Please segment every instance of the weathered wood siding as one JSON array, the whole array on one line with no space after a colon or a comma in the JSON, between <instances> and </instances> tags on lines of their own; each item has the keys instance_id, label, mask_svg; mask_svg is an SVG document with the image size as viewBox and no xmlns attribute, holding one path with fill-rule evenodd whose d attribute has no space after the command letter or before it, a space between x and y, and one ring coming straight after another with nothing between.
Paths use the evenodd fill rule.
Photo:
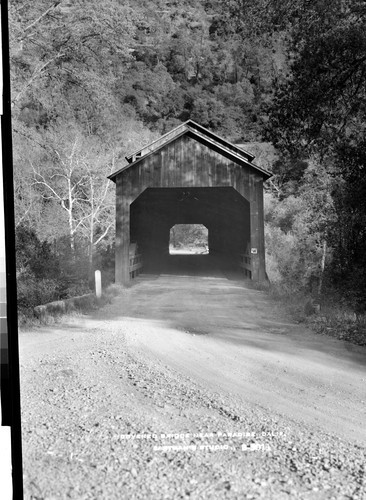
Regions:
<instances>
[{"instance_id":1,"label":"weathered wood siding","mask_svg":"<svg viewBox=\"0 0 366 500\"><path fill-rule=\"evenodd\" d=\"M131 202L148 187L217 187L232 186L244 197L249 201L249 178L262 180L261 175L244 164L240 165L204 144L184 134L158 151L142 159L118 175L118 179L122 178L124 184L129 184L132 189L128 194Z\"/></svg>"},{"instance_id":2,"label":"weathered wood siding","mask_svg":"<svg viewBox=\"0 0 366 500\"><path fill-rule=\"evenodd\" d=\"M161 149L143 158L118 174L116 180L116 201L117 205L116 234L116 281L126 283L129 279L129 261L130 205L146 188L232 187L242 195L250 204L250 221L251 247L257 249L257 253L252 254L252 279L261 280L265 278L264 249L263 204L263 176L244 162L234 161L227 155L217 150L215 146L206 144L204 140L199 141L186 134L179 137L175 137Z\"/></svg>"}]
</instances>

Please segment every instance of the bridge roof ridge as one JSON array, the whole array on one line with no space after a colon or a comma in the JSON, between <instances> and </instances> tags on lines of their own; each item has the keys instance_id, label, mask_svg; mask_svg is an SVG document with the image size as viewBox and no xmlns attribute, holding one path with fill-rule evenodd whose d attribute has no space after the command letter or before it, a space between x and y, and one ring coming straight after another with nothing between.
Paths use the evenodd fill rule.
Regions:
<instances>
[{"instance_id":1,"label":"bridge roof ridge","mask_svg":"<svg viewBox=\"0 0 366 500\"><path fill-rule=\"evenodd\" d=\"M212 132L192 120L189 120L176 127L159 138L155 140L126 157L128 164L124 166L117 171L111 174L108 178L114 181L116 176L125 170L131 167L139 161L155 152L169 143L187 133L189 133L196 137L206 141L210 144L219 148L230 155L234 158L245 163L249 166L261 172L267 179L273 175L270 172L251 162L256 157L239 146L235 145Z\"/></svg>"}]
</instances>

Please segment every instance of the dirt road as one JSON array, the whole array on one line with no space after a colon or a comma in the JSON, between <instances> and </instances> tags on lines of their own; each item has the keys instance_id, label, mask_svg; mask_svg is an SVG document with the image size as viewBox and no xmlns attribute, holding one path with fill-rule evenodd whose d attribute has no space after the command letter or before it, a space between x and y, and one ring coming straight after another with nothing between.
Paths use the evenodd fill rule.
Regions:
<instances>
[{"instance_id":1,"label":"dirt road","mask_svg":"<svg viewBox=\"0 0 366 500\"><path fill-rule=\"evenodd\" d=\"M312 334L305 328L291 322L277 311L272 301L266 300L265 293L244 287L242 281L232 281L222 278L205 278L164 276L155 281L146 280L131 291L121 310L123 318L129 325L132 337L137 346L150 352L171 366L202 382L213 390L231 392L249 401L283 413L297 420L302 420L344 437L366 444L366 350L346 343Z\"/></svg>"},{"instance_id":2,"label":"dirt road","mask_svg":"<svg viewBox=\"0 0 366 500\"><path fill-rule=\"evenodd\" d=\"M223 277L191 277L162 275L140 279L110 305L88 317L70 320L61 326L21 334L20 344L26 498L284 498L366 498L364 470L366 443L366 349L314 334L289 320L264 293L248 287L245 282Z\"/></svg>"}]
</instances>

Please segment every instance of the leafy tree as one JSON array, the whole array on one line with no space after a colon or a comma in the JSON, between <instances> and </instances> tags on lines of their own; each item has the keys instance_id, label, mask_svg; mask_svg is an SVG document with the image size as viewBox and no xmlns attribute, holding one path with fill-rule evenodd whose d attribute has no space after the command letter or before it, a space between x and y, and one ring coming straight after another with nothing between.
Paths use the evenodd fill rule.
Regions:
<instances>
[{"instance_id":1,"label":"leafy tree","mask_svg":"<svg viewBox=\"0 0 366 500\"><path fill-rule=\"evenodd\" d=\"M320 151L322 155L339 153L339 143L353 144L364 137L365 118L366 38L365 32L366 8L361 9L357 2L339 0L330 4L322 0L318 0L311 4L302 17L301 25L294 31L291 52L292 61L290 78L277 88L276 98L270 114L269 134L275 145L283 150L297 155L301 152L304 157L312 151Z\"/></svg>"},{"instance_id":2,"label":"leafy tree","mask_svg":"<svg viewBox=\"0 0 366 500\"><path fill-rule=\"evenodd\" d=\"M320 286L324 274L325 264L329 264L333 248L332 232L336 218L334 202L331 196L332 187L334 183L333 179L315 158L308 165L304 173L302 185L295 193L282 198L275 194L268 192L265 197L266 211L266 242L268 257L268 270L271 280L281 283L286 290L305 290L316 280ZM317 288L318 293L321 286Z\"/></svg>"},{"instance_id":3,"label":"leafy tree","mask_svg":"<svg viewBox=\"0 0 366 500\"><path fill-rule=\"evenodd\" d=\"M290 46L291 71L286 81L279 83L274 102L271 108L268 135L282 152L284 157L281 174L288 186L291 182L306 186L307 180L302 169L292 170L295 157L300 164L316 153L322 166L334 179L330 191L336 215L328 220L328 238L333 250L333 281L350 299L354 308L358 309L366 307L361 291L365 289L365 275L359 271L364 264L366 237L363 227L366 211L364 200L366 182L364 150L366 95L366 59L365 55L366 41L366 9L364 3L339 0L330 4L321 0L316 0L300 13L301 22L294 25L292 31L292 42Z\"/></svg>"},{"instance_id":4,"label":"leafy tree","mask_svg":"<svg viewBox=\"0 0 366 500\"><path fill-rule=\"evenodd\" d=\"M202 253L202 249L205 249L208 244L208 229L201 224L177 224L170 229L170 242L173 247L187 249L189 246Z\"/></svg>"},{"instance_id":5,"label":"leafy tree","mask_svg":"<svg viewBox=\"0 0 366 500\"><path fill-rule=\"evenodd\" d=\"M36 122L40 125L44 126L60 117L67 119L73 118L82 123L86 130L94 132L107 125L108 114L119 105L113 93L113 83L129 59L134 29L132 21L135 15L131 8L117 1L109 0L101 4L95 1L77 0L70 5L56 0L53 4L45 0L29 3L22 0L11 3L11 53L13 109L15 117L28 123Z\"/></svg>"},{"instance_id":6,"label":"leafy tree","mask_svg":"<svg viewBox=\"0 0 366 500\"><path fill-rule=\"evenodd\" d=\"M26 313L28 309L40 304L52 301L58 298L59 294L59 288L61 284L61 270L58 259L52 251L50 244L40 241L36 236L35 232L25 226L19 225L16 229L17 265L17 276L18 304L20 311Z\"/></svg>"}]
</instances>

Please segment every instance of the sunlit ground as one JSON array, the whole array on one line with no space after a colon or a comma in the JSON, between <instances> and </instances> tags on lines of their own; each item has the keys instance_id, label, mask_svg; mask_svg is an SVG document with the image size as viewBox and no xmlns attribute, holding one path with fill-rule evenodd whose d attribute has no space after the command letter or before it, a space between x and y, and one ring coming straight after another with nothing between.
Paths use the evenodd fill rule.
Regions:
<instances>
[{"instance_id":1,"label":"sunlit ground","mask_svg":"<svg viewBox=\"0 0 366 500\"><path fill-rule=\"evenodd\" d=\"M209 252L208 246L193 246L188 247L188 246L175 247L171 244L169 247L169 254L172 255L195 255L200 254L198 255L208 254Z\"/></svg>"}]
</instances>

